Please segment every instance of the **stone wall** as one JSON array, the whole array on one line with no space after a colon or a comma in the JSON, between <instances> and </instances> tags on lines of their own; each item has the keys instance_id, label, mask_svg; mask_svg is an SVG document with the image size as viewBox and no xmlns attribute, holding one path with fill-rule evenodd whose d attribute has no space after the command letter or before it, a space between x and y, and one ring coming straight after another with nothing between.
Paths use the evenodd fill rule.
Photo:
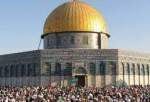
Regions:
<instances>
[{"instance_id":1,"label":"stone wall","mask_svg":"<svg viewBox=\"0 0 150 102\"><path fill-rule=\"evenodd\" d=\"M35 85L43 85L56 84L56 83L61 86L67 86L68 84L68 80L71 78L75 77L77 75L82 75L86 76L86 85L84 86L90 86L103 87L109 85L149 85L150 83L150 59L149 55L127 51L115 49L103 49L99 50L93 49L50 49L45 50L33 51L14 54L5 55L1 55L0 58L0 85L3 86L12 86ZM34 64L37 66L28 66ZM34 68L37 69L33 71ZM21 65L25 65L24 67ZM15 70L13 69L11 68L15 68ZM24 69L25 67L25 70L21 70Z\"/></svg>"}]
</instances>

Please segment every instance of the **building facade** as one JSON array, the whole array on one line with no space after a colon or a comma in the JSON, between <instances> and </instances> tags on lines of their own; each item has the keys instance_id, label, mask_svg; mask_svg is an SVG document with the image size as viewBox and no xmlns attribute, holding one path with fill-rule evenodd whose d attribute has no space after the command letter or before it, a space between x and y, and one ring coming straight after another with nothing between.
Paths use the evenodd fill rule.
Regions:
<instances>
[{"instance_id":1,"label":"building facade","mask_svg":"<svg viewBox=\"0 0 150 102\"><path fill-rule=\"evenodd\" d=\"M150 81L150 60L149 55L137 53L129 51L122 50L116 49L104 49L100 50L82 49L53 49L49 50L41 50L26 52L0 56L0 85L5 86L12 86L43 85L47 85L55 83L56 84L62 86L66 86L71 84L68 82L74 78L78 78L77 84L84 86L93 86L102 87L108 85L149 85Z\"/></svg>"},{"instance_id":2,"label":"building facade","mask_svg":"<svg viewBox=\"0 0 150 102\"><path fill-rule=\"evenodd\" d=\"M74 0L63 4L56 8L47 18L44 26L44 30L42 36L44 43L44 49L26 52L4 55L0 55L0 86L21 86L44 85L42 86L51 85L67 86L70 85L84 86L88 87L90 86L103 87L109 85L125 86L126 85L150 85L150 54L146 54L129 51L118 49L108 49L108 41L110 36L107 30L106 24L101 14L93 8L87 4L78 0Z\"/></svg>"}]
</instances>

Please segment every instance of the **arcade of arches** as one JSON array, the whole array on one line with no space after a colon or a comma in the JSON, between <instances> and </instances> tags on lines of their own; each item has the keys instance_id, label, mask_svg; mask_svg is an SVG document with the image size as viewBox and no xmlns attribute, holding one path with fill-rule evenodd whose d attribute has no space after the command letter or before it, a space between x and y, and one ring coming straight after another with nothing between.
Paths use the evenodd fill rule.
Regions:
<instances>
[{"instance_id":1,"label":"arcade of arches","mask_svg":"<svg viewBox=\"0 0 150 102\"><path fill-rule=\"evenodd\" d=\"M120 75L122 75L120 78L123 80L124 84L131 85L149 85L150 83L150 78L149 80L150 76L150 69L149 64L144 64L128 63L123 63L122 61L120 69Z\"/></svg>"}]
</instances>

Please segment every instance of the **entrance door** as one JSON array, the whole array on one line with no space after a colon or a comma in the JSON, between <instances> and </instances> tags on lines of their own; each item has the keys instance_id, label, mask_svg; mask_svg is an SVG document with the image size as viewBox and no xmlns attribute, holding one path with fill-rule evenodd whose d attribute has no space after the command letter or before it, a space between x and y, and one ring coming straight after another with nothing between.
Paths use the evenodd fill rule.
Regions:
<instances>
[{"instance_id":1,"label":"entrance door","mask_svg":"<svg viewBox=\"0 0 150 102\"><path fill-rule=\"evenodd\" d=\"M77 84L77 86L82 87L86 86L85 85L85 83L86 79L85 81L86 77L83 75L79 75L74 77L78 79Z\"/></svg>"}]
</instances>

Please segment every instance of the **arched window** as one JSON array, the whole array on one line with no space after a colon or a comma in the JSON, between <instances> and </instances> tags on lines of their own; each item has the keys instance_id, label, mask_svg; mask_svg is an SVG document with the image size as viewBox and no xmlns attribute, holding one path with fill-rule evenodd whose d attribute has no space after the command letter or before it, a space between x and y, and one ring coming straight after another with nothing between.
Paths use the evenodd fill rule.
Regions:
<instances>
[{"instance_id":1,"label":"arched window","mask_svg":"<svg viewBox=\"0 0 150 102\"><path fill-rule=\"evenodd\" d=\"M2 78L3 76L4 78L4 67L2 65L1 70L1 74L0 72Z\"/></svg>"},{"instance_id":2,"label":"arched window","mask_svg":"<svg viewBox=\"0 0 150 102\"><path fill-rule=\"evenodd\" d=\"M64 71L63 70L64 75L68 76L72 75L72 63L66 63Z\"/></svg>"},{"instance_id":3,"label":"arched window","mask_svg":"<svg viewBox=\"0 0 150 102\"><path fill-rule=\"evenodd\" d=\"M75 38L72 34L70 37L70 41L72 45L73 44L75 43Z\"/></svg>"},{"instance_id":4,"label":"arched window","mask_svg":"<svg viewBox=\"0 0 150 102\"><path fill-rule=\"evenodd\" d=\"M148 64L147 67L147 72L146 70L148 79L148 84L150 84L150 77L149 79L150 73L150 69Z\"/></svg>"},{"instance_id":5,"label":"arched window","mask_svg":"<svg viewBox=\"0 0 150 102\"><path fill-rule=\"evenodd\" d=\"M35 67L36 69L36 64L34 63L30 64L28 64L29 76L35 76L36 75L36 71Z\"/></svg>"},{"instance_id":6,"label":"arched window","mask_svg":"<svg viewBox=\"0 0 150 102\"><path fill-rule=\"evenodd\" d=\"M89 69L90 74L95 75L96 73L96 67L95 63L90 63L90 71Z\"/></svg>"},{"instance_id":7,"label":"arched window","mask_svg":"<svg viewBox=\"0 0 150 102\"><path fill-rule=\"evenodd\" d=\"M19 64L17 64L16 67L16 76L19 77L20 75L21 70L20 69Z\"/></svg>"},{"instance_id":8,"label":"arched window","mask_svg":"<svg viewBox=\"0 0 150 102\"><path fill-rule=\"evenodd\" d=\"M21 74L22 78L24 76L26 76L26 69L25 64L22 64L21 67Z\"/></svg>"},{"instance_id":9,"label":"arched window","mask_svg":"<svg viewBox=\"0 0 150 102\"><path fill-rule=\"evenodd\" d=\"M124 63L120 63L122 64L122 71L121 75L123 75L123 83L122 83L124 86L125 82L125 67Z\"/></svg>"},{"instance_id":10,"label":"arched window","mask_svg":"<svg viewBox=\"0 0 150 102\"><path fill-rule=\"evenodd\" d=\"M49 63L49 67L47 71L48 71L48 75L51 75L52 74L51 70L52 71L51 63Z\"/></svg>"},{"instance_id":11,"label":"arched window","mask_svg":"<svg viewBox=\"0 0 150 102\"><path fill-rule=\"evenodd\" d=\"M32 62L32 64L28 64L29 76L34 76L35 72L34 65Z\"/></svg>"},{"instance_id":12,"label":"arched window","mask_svg":"<svg viewBox=\"0 0 150 102\"><path fill-rule=\"evenodd\" d=\"M62 39L60 35L56 36L56 42L57 46L61 45L62 43Z\"/></svg>"},{"instance_id":13,"label":"arched window","mask_svg":"<svg viewBox=\"0 0 150 102\"><path fill-rule=\"evenodd\" d=\"M31 76L32 74L32 69L31 64L27 64L27 76Z\"/></svg>"},{"instance_id":14,"label":"arched window","mask_svg":"<svg viewBox=\"0 0 150 102\"><path fill-rule=\"evenodd\" d=\"M7 66L5 66L5 73L4 71L5 75L4 73L5 77L9 77L9 67Z\"/></svg>"},{"instance_id":15,"label":"arched window","mask_svg":"<svg viewBox=\"0 0 150 102\"><path fill-rule=\"evenodd\" d=\"M55 75L61 75L61 64L60 63L56 63L55 66Z\"/></svg>"},{"instance_id":16,"label":"arched window","mask_svg":"<svg viewBox=\"0 0 150 102\"><path fill-rule=\"evenodd\" d=\"M105 75L105 68L106 66L104 62L101 62L100 65L100 75Z\"/></svg>"},{"instance_id":17,"label":"arched window","mask_svg":"<svg viewBox=\"0 0 150 102\"><path fill-rule=\"evenodd\" d=\"M114 62L109 63L111 64L112 74L112 75L116 75L116 63Z\"/></svg>"},{"instance_id":18,"label":"arched window","mask_svg":"<svg viewBox=\"0 0 150 102\"><path fill-rule=\"evenodd\" d=\"M82 39L83 43L83 44L88 45L89 41L88 40L88 36L83 36L83 41Z\"/></svg>"},{"instance_id":19,"label":"arched window","mask_svg":"<svg viewBox=\"0 0 150 102\"><path fill-rule=\"evenodd\" d=\"M36 76L37 75L36 68L36 63L34 63L32 64L33 68L33 72L32 76Z\"/></svg>"},{"instance_id":20,"label":"arched window","mask_svg":"<svg viewBox=\"0 0 150 102\"><path fill-rule=\"evenodd\" d=\"M2 77L5 77L5 67L3 65L2 70Z\"/></svg>"},{"instance_id":21,"label":"arched window","mask_svg":"<svg viewBox=\"0 0 150 102\"><path fill-rule=\"evenodd\" d=\"M87 74L87 70L86 69L82 67L79 67L75 69L74 72L76 74Z\"/></svg>"},{"instance_id":22,"label":"arched window","mask_svg":"<svg viewBox=\"0 0 150 102\"><path fill-rule=\"evenodd\" d=\"M48 46L49 46L49 39L48 38L45 40Z\"/></svg>"},{"instance_id":23,"label":"arched window","mask_svg":"<svg viewBox=\"0 0 150 102\"><path fill-rule=\"evenodd\" d=\"M137 72L139 83L140 86L141 81L140 78L141 72L140 68L141 70L140 65L141 64L137 64Z\"/></svg>"}]
</instances>

